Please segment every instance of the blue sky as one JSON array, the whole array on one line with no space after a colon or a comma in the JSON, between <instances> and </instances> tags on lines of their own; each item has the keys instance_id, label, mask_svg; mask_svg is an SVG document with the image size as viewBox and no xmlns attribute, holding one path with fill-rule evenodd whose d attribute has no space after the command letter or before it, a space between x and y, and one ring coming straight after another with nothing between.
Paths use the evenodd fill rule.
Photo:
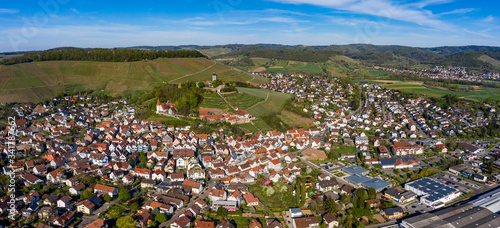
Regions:
<instances>
[{"instance_id":1,"label":"blue sky","mask_svg":"<svg viewBox=\"0 0 500 228\"><path fill-rule=\"evenodd\" d=\"M90 47L118 47L144 45L198 45L274 43L296 45L320 45L366 43L382 45L401 45L421 47L468 45L483 45L500 46L500 17L498 13L499 1L440 0L403 1L385 0L209 0L117 1L43 0L38 1L4 1L0 8L0 52L12 51L39 50L63 46Z\"/></svg>"}]
</instances>

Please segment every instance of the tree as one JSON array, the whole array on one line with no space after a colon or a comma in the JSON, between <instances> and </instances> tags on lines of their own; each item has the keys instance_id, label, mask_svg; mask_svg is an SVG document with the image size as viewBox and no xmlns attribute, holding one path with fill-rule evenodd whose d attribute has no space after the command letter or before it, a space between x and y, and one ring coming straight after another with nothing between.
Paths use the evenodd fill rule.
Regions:
<instances>
[{"instance_id":1,"label":"tree","mask_svg":"<svg viewBox=\"0 0 500 228\"><path fill-rule=\"evenodd\" d=\"M323 207L326 212L331 213L336 213L338 210L338 206L334 199L329 196L328 196L323 203Z\"/></svg>"},{"instance_id":2,"label":"tree","mask_svg":"<svg viewBox=\"0 0 500 228\"><path fill-rule=\"evenodd\" d=\"M154 221L149 221L148 226L151 227L156 227L157 223Z\"/></svg>"},{"instance_id":3,"label":"tree","mask_svg":"<svg viewBox=\"0 0 500 228\"><path fill-rule=\"evenodd\" d=\"M140 164L143 168L144 167L147 165L147 158L145 154L146 153L140 152L139 157Z\"/></svg>"},{"instance_id":4,"label":"tree","mask_svg":"<svg viewBox=\"0 0 500 228\"><path fill-rule=\"evenodd\" d=\"M104 201L106 202L110 202L112 200L111 195L110 197L107 193L104 197Z\"/></svg>"},{"instance_id":5,"label":"tree","mask_svg":"<svg viewBox=\"0 0 500 228\"><path fill-rule=\"evenodd\" d=\"M158 213L156 216L155 221L159 222L157 223L162 223L166 221L167 221L167 216L163 213Z\"/></svg>"},{"instance_id":6,"label":"tree","mask_svg":"<svg viewBox=\"0 0 500 228\"><path fill-rule=\"evenodd\" d=\"M124 217L119 218L116 223L117 227L120 228L134 228L136 227L136 223L132 217L128 216L124 216Z\"/></svg>"},{"instance_id":7,"label":"tree","mask_svg":"<svg viewBox=\"0 0 500 228\"><path fill-rule=\"evenodd\" d=\"M368 197L369 199L373 199L376 198L376 194L377 194L375 189L370 187L369 189L368 187Z\"/></svg>"},{"instance_id":8,"label":"tree","mask_svg":"<svg viewBox=\"0 0 500 228\"><path fill-rule=\"evenodd\" d=\"M92 197L93 194L91 190L89 189L85 189L87 190L82 191L80 198L83 200L87 199L91 197Z\"/></svg>"},{"instance_id":9,"label":"tree","mask_svg":"<svg viewBox=\"0 0 500 228\"><path fill-rule=\"evenodd\" d=\"M217 210L217 215L222 217L226 217L228 213L227 209L226 209L223 207L219 207Z\"/></svg>"},{"instance_id":10,"label":"tree","mask_svg":"<svg viewBox=\"0 0 500 228\"><path fill-rule=\"evenodd\" d=\"M135 202L130 206L131 210L137 211L138 209L139 211L139 204L136 202Z\"/></svg>"},{"instance_id":11,"label":"tree","mask_svg":"<svg viewBox=\"0 0 500 228\"><path fill-rule=\"evenodd\" d=\"M118 196L121 201L126 201L130 199L130 194L128 190L126 189L121 189L119 192Z\"/></svg>"}]
</instances>

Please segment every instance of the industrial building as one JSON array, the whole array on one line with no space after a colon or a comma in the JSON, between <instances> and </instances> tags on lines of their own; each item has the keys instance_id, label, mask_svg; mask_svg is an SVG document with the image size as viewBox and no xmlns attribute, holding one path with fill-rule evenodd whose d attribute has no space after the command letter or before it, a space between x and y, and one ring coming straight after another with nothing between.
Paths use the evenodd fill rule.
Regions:
<instances>
[{"instance_id":1,"label":"industrial building","mask_svg":"<svg viewBox=\"0 0 500 228\"><path fill-rule=\"evenodd\" d=\"M480 196L475 200L468 203L457 206L453 206L437 211L429 213L425 213L417 216L405 219L401 222L400 227L409 228L467 228L471 227L478 228L487 228L500 227L500 215L496 213L500 212L500 188L493 190Z\"/></svg>"},{"instance_id":2,"label":"industrial building","mask_svg":"<svg viewBox=\"0 0 500 228\"><path fill-rule=\"evenodd\" d=\"M442 207L448 202L460 196L461 192L454 188L443 184L437 181L430 178L424 177L426 178L419 179L405 184L405 189L413 192L420 196L420 202L431 207L436 208Z\"/></svg>"},{"instance_id":3,"label":"industrial building","mask_svg":"<svg viewBox=\"0 0 500 228\"><path fill-rule=\"evenodd\" d=\"M450 207L434 212L421 214L417 216L405 219L401 222L400 227L409 228L485 228L495 228L500 227L500 215L494 213L484 208L475 206L468 203L455 207Z\"/></svg>"}]
</instances>

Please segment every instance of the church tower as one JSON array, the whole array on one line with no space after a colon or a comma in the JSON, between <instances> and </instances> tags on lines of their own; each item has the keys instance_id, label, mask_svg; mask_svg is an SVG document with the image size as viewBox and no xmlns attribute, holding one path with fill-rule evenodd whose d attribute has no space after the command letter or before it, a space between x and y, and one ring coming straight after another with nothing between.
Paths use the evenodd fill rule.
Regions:
<instances>
[{"instance_id":1,"label":"church tower","mask_svg":"<svg viewBox=\"0 0 500 228\"><path fill-rule=\"evenodd\" d=\"M217 74L214 72L212 76L212 81L216 81L217 79Z\"/></svg>"}]
</instances>

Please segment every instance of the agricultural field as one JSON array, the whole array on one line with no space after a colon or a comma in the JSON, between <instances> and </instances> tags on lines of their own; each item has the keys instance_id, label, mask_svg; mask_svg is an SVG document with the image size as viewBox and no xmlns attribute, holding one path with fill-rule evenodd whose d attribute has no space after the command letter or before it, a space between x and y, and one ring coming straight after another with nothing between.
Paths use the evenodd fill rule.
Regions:
<instances>
[{"instance_id":1,"label":"agricultural field","mask_svg":"<svg viewBox=\"0 0 500 228\"><path fill-rule=\"evenodd\" d=\"M247 110L250 114L258 117L264 115L272 113L280 113L283 106L286 101L287 100L291 98L291 95L289 95L284 93L274 92L270 92L267 99L264 101L259 103L251 108Z\"/></svg>"},{"instance_id":2,"label":"agricultural field","mask_svg":"<svg viewBox=\"0 0 500 228\"><path fill-rule=\"evenodd\" d=\"M261 131L255 126L251 123L244 123L246 124L241 124L238 126L244 130L246 130L245 133L253 133Z\"/></svg>"},{"instance_id":3,"label":"agricultural field","mask_svg":"<svg viewBox=\"0 0 500 228\"><path fill-rule=\"evenodd\" d=\"M270 59L264 58L251 58L251 60L256 64L254 65L260 66L264 65L270 61Z\"/></svg>"},{"instance_id":4,"label":"agricultural field","mask_svg":"<svg viewBox=\"0 0 500 228\"><path fill-rule=\"evenodd\" d=\"M475 91L467 92L462 92L449 90L444 88L432 87L428 87L424 86L421 82L397 82L399 83L387 84L380 85L385 88L389 88L401 91L401 92L419 94L425 95L433 97L441 97L448 94L457 95L461 98L479 101L483 101L489 98L495 99L500 96L500 88L478 87Z\"/></svg>"},{"instance_id":5,"label":"agricultural field","mask_svg":"<svg viewBox=\"0 0 500 228\"><path fill-rule=\"evenodd\" d=\"M303 117L299 115L289 111L283 110L279 116L280 119L288 125L292 127L303 128L301 127L307 128L312 126L314 122L314 120L307 118Z\"/></svg>"},{"instance_id":6,"label":"agricultural field","mask_svg":"<svg viewBox=\"0 0 500 228\"><path fill-rule=\"evenodd\" d=\"M80 61L49 61L26 63L4 66L0 66L0 99L4 102L36 102L53 97L62 92L91 91L113 95L118 95L128 92L149 90L160 83L176 83L189 81L210 80L213 73L217 73L220 79L226 81L238 81L254 83L266 83L268 79L242 72L204 58L161 58L150 61L130 62L102 62Z\"/></svg>"},{"instance_id":7,"label":"agricultural field","mask_svg":"<svg viewBox=\"0 0 500 228\"><path fill-rule=\"evenodd\" d=\"M267 95L269 91L264 89L252 88L237 87L237 89L240 93L241 92L257 97L262 99L266 99Z\"/></svg>"},{"instance_id":8,"label":"agricultural field","mask_svg":"<svg viewBox=\"0 0 500 228\"><path fill-rule=\"evenodd\" d=\"M262 118L258 118L252 121L254 124L256 128L260 130L260 132L266 132L272 130L272 129Z\"/></svg>"},{"instance_id":9,"label":"agricultural field","mask_svg":"<svg viewBox=\"0 0 500 228\"><path fill-rule=\"evenodd\" d=\"M372 69L368 69L367 72L369 74L372 76L377 77L385 76L389 76L393 74L392 72L382 70Z\"/></svg>"},{"instance_id":10,"label":"agricultural field","mask_svg":"<svg viewBox=\"0 0 500 228\"><path fill-rule=\"evenodd\" d=\"M228 105L227 104L222 97L221 97L216 93L205 93L203 96L203 100L200 106L202 108L210 108L224 110L224 111L228 109Z\"/></svg>"},{"instance_id":11,"label":"agricultural field","mask_svg":"<svg viewBox=\"0 0 500 228\"><path fill-rule=\"evenodd\" d=\"M238 109L246 110L259 102L263 101L264 99L245 93L241 92L240 92L232 94L224 95L227 101L234 107L238 107Z\"/></svg>"}]
</instances>

